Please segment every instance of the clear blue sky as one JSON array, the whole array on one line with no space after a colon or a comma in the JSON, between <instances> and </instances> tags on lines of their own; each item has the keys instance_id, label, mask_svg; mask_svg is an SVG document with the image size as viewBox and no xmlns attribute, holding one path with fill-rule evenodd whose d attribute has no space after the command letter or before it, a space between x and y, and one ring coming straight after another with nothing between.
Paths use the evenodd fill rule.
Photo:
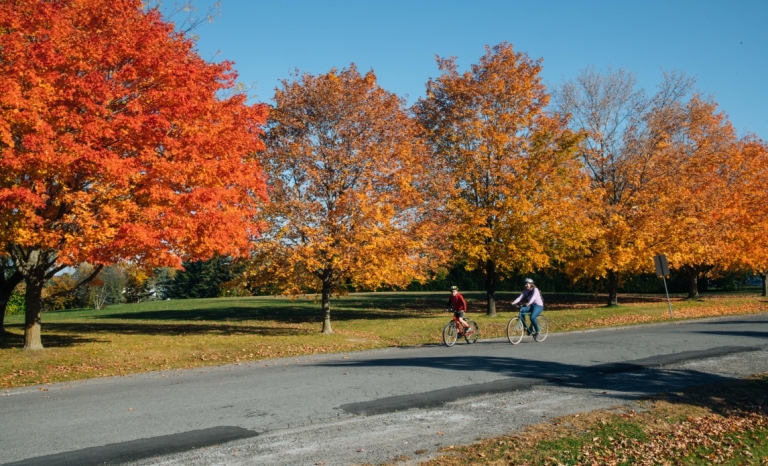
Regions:
<instances>
[{"instance_id":1,"label":"clear blue sky","mask_svg":"<svg viewBox=\"0 0 768 466\"><path fill-rule=\"evenodd\" d=\"M544 58L543 80L551 86L573 78L589 64L602 71L609 66L634 70L641 86L652 93L663 69L681 71L696 78L699 91L713 95L741 135L749 130L768 140L768 0L603 0L471 1L439 0L222 0L220 14L212 24L201 24L196 30L199 54L208 61L233 60L243 83L255 86L252 92L258 101L271 102L275 87L296 68L303 72L324 73L333 68L345 68L353 61L363 73L373 68L382 87L414 101L423 94L427 79L439 75L433 56L457 56L461 68L477 62L486 44L494 45L506 40L533 58ZM204 12L215 0L196 0L197 12Z\"/></svg>"}]
</instances>

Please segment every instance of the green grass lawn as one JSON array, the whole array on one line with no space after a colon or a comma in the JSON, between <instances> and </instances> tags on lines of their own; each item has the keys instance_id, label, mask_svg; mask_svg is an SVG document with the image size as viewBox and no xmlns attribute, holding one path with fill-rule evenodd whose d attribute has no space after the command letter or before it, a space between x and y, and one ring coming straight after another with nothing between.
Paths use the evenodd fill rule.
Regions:
<instances>
[{"instance_id":1,"label":"green grass lawn","mask_svg":"<svg viewBox=\"0 0 768 466\"><path fill-rule=\"evenodd\" d=\"M70 310L44 313L42 320L42 342L46 349L41 351L23 351L23 316L6 316L6 327L11 336L0 341L0 385L6 388L157 370L171 370L232 363L253 363L271 358L361 350L394 346L440 344L442 327L450 320L450 314L442 312L449 293L411 292L393 293L358 293L332 300L333 335L321 335L320 303L316 300L304 298L294 300L278 297L248 297L159 301L111 306L103 310ZM568 331L610 326L669 321L666 301L658 296L620 296L621 306L608 308L603 305L604 296L563 294L544 294L551 332ZM710 316L768 312L768 300L753 292L705 295L702 300L686 301L676 296L673 306L676 320ZM482 338L502 337L511 314L510 302L517 294L497 294L498 317L485 316L485 293L468 291L469 317L478 322Z\"/></svg>"}]
</instances>

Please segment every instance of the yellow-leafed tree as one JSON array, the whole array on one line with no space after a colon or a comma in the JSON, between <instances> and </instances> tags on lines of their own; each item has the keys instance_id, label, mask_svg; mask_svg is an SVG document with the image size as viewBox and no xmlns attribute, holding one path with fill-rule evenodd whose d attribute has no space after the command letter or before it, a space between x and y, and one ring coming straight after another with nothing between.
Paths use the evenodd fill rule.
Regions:
<instances>
[{"instance_id":1,"label":"yellow-leafed tree","mask_svg":"<svg viewBox=\"0 0 768 466\"><path fill-rule=\"evenodd\" d=\"M760 275L763 281L762 296L768 295L768 210L768 155L768 144L753 135L748 135L741 140L737 159L730 162L731 166L739 168L733 176L738 182L738 190L734 190L728 193L730 201L736 208L732 210L732 217L737 223L735 230L739 232L734 242L739 245L741 268L754 271Z\"/></svg>"},{"instance_id":2,"label":"yellow-leafed tree","mask_svg":"<svg viewBox=\"0 0 768 466\"><path fill-rule=\"evenodd\" d=\"M268 154L266 164L271 204L265 208L264 215L270 228L255 243L255 252L245 277L251 286L282 294L321 293L323 333L332 333L330 297L347 292L349 287L376 289L382 286L404 287L413 281L427 279L429 270L441 263L442 247L439 242L441 216L437 193L433 188L433 169L418 135L419 127L406 110L402 99L380 87L373 72L361 75L353 64L349 68L320 75L300 74L293 81L284 80L275 95L266 138Z\"/></svg>"},{"instance_id":3,"label":"yellow-leafed tree","mask_svg":"<svg viewBox=\"0 0 768 466\"><path fill-rule=\"evenodd\" d=\"M435 158L444 168L443 182L451 196L446 205L451 226L454 259L465 263L468 270L479 269L484 273L488 315L496 315L495 292L498 283L512 272L528 272L551 265L582 245L590 229L582 204L586 197L586 179L575 153L582 135L568 130L566 117L545 112L550 97L540 77L541 61L532 60L526 54L514 51L512 45L504 43L486 49L485 55L466 72L460 73L454 58L437 59L442 75L427 83L426 96L417 102L415 109Z\"/></svg>"},{"instance_id":4,"label":"yellow-leafed tree","mask_svg":"<svg viewBox=\"0 0 768 466\"><path fill-rule=\"evenodd\" d=\"M688 298L698 298L698 279L714 269L719 271L741 268L746 261L747 248L743 238L746 231L739 218L750 214L743 209L741 192L744 188L743 173L747 167L736 132L725 114L718 111L714 101L695 95L689 102L667 109L670 116L661 119L678 121L670 130L668 140L661 152L667 172L655 182L657 187L653 191L658 199L656 222L663 244L658 250L665 253L672 268L677 269L688 283Z\"/></svg>"},{"instance_id":5,"label":"yellow-leafed tree","mask_svg":"<svg viewBox=\"0 0 768 466\"><path fill-rule=\"evenodd\" d=\"M580 144L579 152L590 181L595 203L588 209L590 220L596 223L598 235L592 239L586 253L568 262L568 272L575 278L607 279L608 305L618 305L618 289L621 275L653 270L652 258L656 250L662 246L664 238L659 216L665 214L660 206L664 198L659 184L668 182L671 172L665 150L681 123L678 112L670 111L684 101L693 86L693 81L682 74L665 74L656 94L649 98L642 90L636 90L636 80L633 73L623 70L600 73L588 67L573 81L565 83L556 93L555 107L560 111L571 115L570 125L575 130L583 131L588 135Z\"/></svg>"}]
</instances>

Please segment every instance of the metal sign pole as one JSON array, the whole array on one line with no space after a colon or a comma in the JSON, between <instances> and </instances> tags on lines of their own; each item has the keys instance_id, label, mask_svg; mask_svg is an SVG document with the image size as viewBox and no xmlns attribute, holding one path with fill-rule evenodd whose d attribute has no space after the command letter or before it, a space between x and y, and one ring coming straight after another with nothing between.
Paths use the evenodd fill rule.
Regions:
<instances>
[{"instance_id":1,"label":"metal sign pole","mask_svg":"<svg viewBox=\"0 0 768 466\"><path fill-rule=\"evenodd\" d=\"M655 262L657 276L663 279L666 294L668 302L669 313L671 318L674 318L670 299L666 282L666 275L669 275L669 269L667 260L665 254L660 254L654 257L654 264Z\"/></svg>"},{"instance_id":2,"label":"metal sign pole","mask_svg":"<svg viewBox=\"0 0 768 466\"><path fill-rule=\"evenodd\" d=\"M667 295L669 313L671 318L674 318L669 295L668 291L665 277L662 277L663 279L665 289L666 297Z\"/></svg>"}]
</instances>

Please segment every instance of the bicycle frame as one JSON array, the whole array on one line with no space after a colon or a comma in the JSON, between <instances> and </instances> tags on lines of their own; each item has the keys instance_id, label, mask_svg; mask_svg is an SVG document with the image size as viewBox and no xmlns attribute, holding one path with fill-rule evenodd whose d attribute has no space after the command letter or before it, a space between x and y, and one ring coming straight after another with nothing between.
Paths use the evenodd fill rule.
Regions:
<instances>
[{"instance_id":1,"label":"bicycle frame","mask_svg":"<svg viewBox=\"0 0 768 466\"><path fill-rule=\"evenodd\" d=\"M529 335L534 333L533 328L533 323L531 319L532 311L532 306L521 306L518 316L523 325L525 332ZM527 323L525 318L526 314L528 316L528 320L531 324Z\"/></svg>"},{"instance_id":2,"label":"bicycle frame","mask_svg":"<svg viewBox=\"0 0 768 466\"><path fill-rule=\"evenodd\" d=\"M532 306L520 306L518 315L511 318L507 324L507 337L512 344L516 345L520 343L525 335L532 335L536 342L541 342L545 340L549 332L549 323L546 317L540 313L537 317L537 322L538 331L534 330L533 322L528 323L525 318L526 314L529 315L529 321L533 311Z\"/></svg>"},{"instance_id":3,"label":"bicycle frame","mask_svg":"<svg viewBox=\"0 0 768 466\"><path fill-rule=\"evenodd\" d=\"M479 328L475 322L466 318L464 318L472 331L467 332L457 316L454 314L451 320L443 329L443 341L448 347L453 346L457 340L457 337L462 337L470 344L475 343L479 337Z\"/></svg>"},{"instance_id":4,"label":"bicycle frame","mask_svg":"<svg viewBox=\"0 0 768 466\"><path fill-rule=\"evenodd\" d=\"M457 329L459 335L463 334L464 330L464 327L459 320L460 319L456 316L454 314L452 320L454 325Z\"/></svg>"}]
</instances>

